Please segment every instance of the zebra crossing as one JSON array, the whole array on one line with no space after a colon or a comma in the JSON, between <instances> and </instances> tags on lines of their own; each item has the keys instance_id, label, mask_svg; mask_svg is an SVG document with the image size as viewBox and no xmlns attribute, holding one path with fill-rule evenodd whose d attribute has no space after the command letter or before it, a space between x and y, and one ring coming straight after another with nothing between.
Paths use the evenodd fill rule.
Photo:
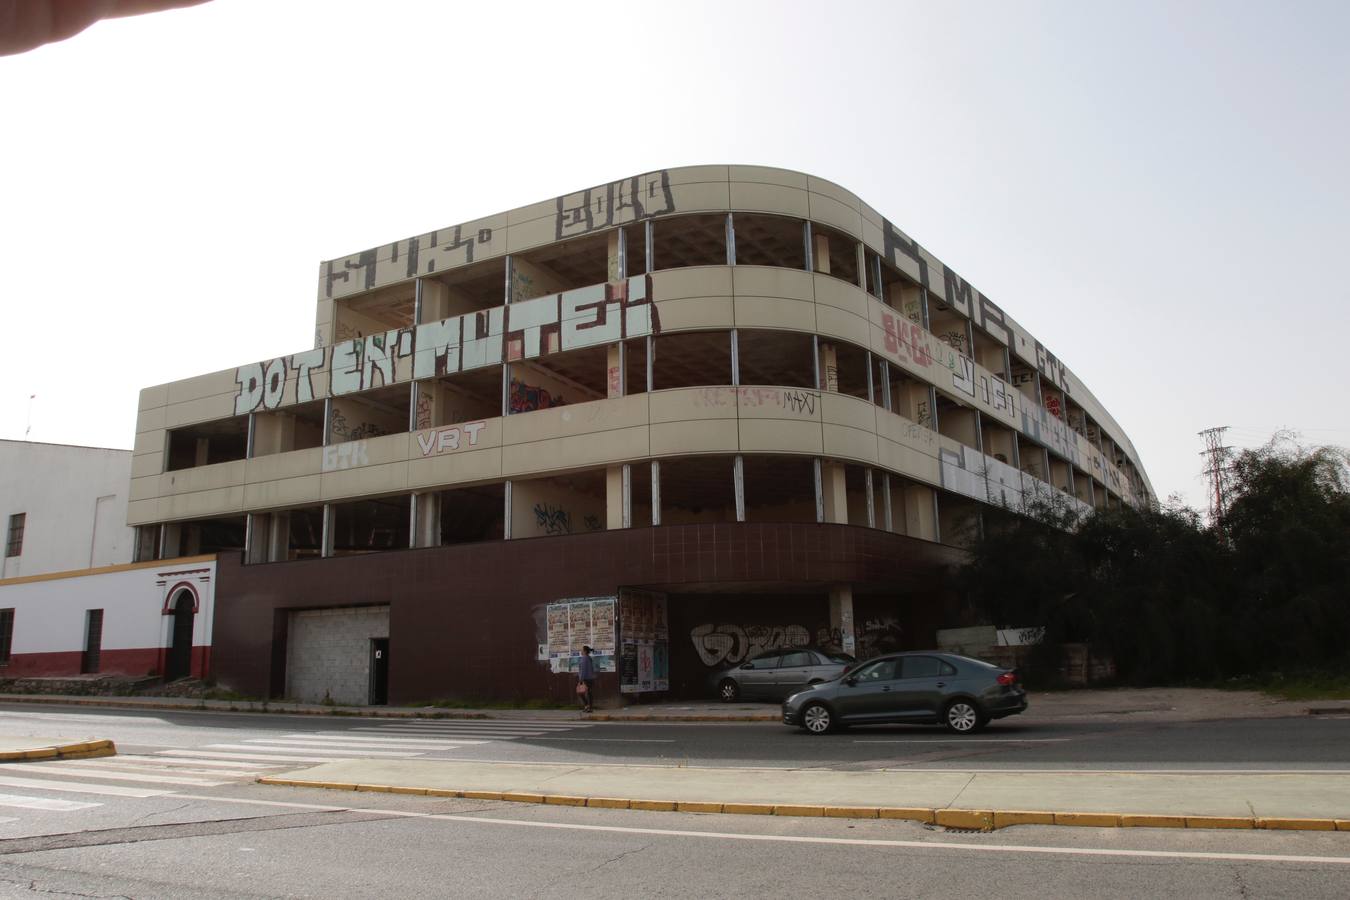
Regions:
<instances>
[{"instance_id":1,"label":"zebra crossing","mask_svg":"<svg viewBox=\"0 0 1350 900\"><path fill-rule=\"evenodd\" d=\"M591 723L485 719L459 720L411 720L235 739L188 748L172 748L83 760L37 761L0 766L0 827L21 820L4 814L16 809L49 812L79 812L122 800L147 799L215 787L255 782L259 777L324 762L353 759L408 759L496 742L538 738L590 727Z\"/></svg>"}]
</instances>

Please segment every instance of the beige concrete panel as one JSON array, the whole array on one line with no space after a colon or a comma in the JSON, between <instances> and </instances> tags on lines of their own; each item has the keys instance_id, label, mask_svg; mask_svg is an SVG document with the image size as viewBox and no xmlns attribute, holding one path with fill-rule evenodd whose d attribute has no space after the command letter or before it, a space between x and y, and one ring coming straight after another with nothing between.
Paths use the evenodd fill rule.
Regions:
<instances>
[{"instance_id":1,"label":"beige concrete panel","mask_svg":"<svg viewBox=\"0 0 1350 900\"><path fill-rule=\"evenodd\" d=\"M738 212L755 212L782 215L800 219L809 218L809 206L807 193L803 190L775 185L752 183L739 183L733 182L730 187L730 195L729 200L732 210Z\"/></svg>"},{"instance_id":2,"label":"beige concrete panel","mask_svg":"<svg viewBox=\"0 0 1350 900\"><path fill-rule=\"evenodd\" d=\"M524 221L510 225L506 231L506 245L508 253L520 253L533 248L554 242L557 235L556 204L553 208L552 214L547 217Z\"/></svg>"},{"instance_id":3,"label":"beige concrete panel","mask_svg":"<svg viewBox=\"0 0 1350 900\"><path fill-rule=\"evenodd\" d=\"M748 419L742 418L739 423L739 450L746 453L759 452L810 455L814 456L823 454L823 435L819 423L810 421L792 421L781 419Z\"/></svg>"},{"instance_id":4,"label":"beige concrete panel","mask_svg":"<svg viewBox=\"0 0 1350 900\"><path fill-rule=\"evenodd\" d=\"M852 192L835 183L812 175L808 175L808 189L814 193L830 199L847 208L857 211L861 205L861 199Z\"/></svg>"},{"instance_id":5,"label":"beige concrete panel","mask_svg":"<svg viewBox=\"0 0 1350 900\"><path fill-rule=\"evenodd\" d=\"M832 198L813 193L809 195L810 207L810 219L831 226L860 240L862 239L862 223L861 214L855 209L840 203Z\"/></svg>"},{"instance_id":6,"label":"beige concrete panel","mask_svg":"<svg viewBox=\"0 0 1350 900\"><path fill-rule=\"evenodd\" d=\"M508 211L504 215L507 225L512 226L542 219L553 221L557 213L556 197L546 200L537 202Z\"/></svg>"},{"instance_id":7,"label":"beige concrete panel","mask_svg":"<svg viewBox=\"0 0 1350 900\"><path fill-rule=\"evenodd\" d=\"M765 266L736 266L729 269L732 276L732 293L737 296L778 297L814 302L816 295L815 276L809 271Z\"/></svg>"},{"instance_id":8,"label":"beige concrete panel","mask_svg":"<svg viewBox=\"0 0 1350 900\"><path fill-rule=\"evenodd\" d=\"M648 429L645 425L608 431L601 434L583 434L529 443L503 446L501 453L502 476L509 478L558 471L586 468L645 458L648 454Z\"/></svg>"},{"instance_id":9,"label":"beige concrete panel","mask_svg":"<svg viewBox=\"0 0 1350 900\"><path fill-rule=\"evenodd\" d=\"M486 449L459 452L411 460L408 469L408 485L411 490L423 490L429 488L498 480L502 478L502 456L500 447L491 447Z\"/></svg>"},{"instance_id":10,"label":"beige concrete panel","mask_svg":"<svg viewBox=\"0 0 1350 900\"><path fill-rule=\"evenodd\" d=\"M150 524L161 521L159 499L133 500L128 503L127 518L127 525L132 526Z\"/></svg>"},{"instance_id":11,"label":"beige concrete panel","mask_svg":"<svg viewBox=\"0 0 1350 900\"><path fill-rule=\"evenodd\" d=\"M738 296L734 299L734 323L737 328L755 328L810 333L816 330L816 306L813 302L774 297Z\"/></svg>"},{"instance_id":12,"label":"beige concrete panel","mask_svg":"<svg viewBox=\"0 0 1350 900\"><path fill-rule=\"evenodd\" d=\"M324 473L321 477L320 500L325 501L406 492L408 488L408 469L410 464L406 461L387 463Z\"/></svg>"},{"instance_id":13,"label":"beige concrete panel","mask_svg":"<svg viewBox=\"0 0 1350 900\"><path fill-rule=\"evenodd\" d=\"M382 436L338 443L320 449L322 463L321 470L327 473L408 460L413 454L412 448L414 444L411 433L399 432Z\"/></svg>"},{"instance_id":14,"label":"beige concrete panel","mask_svg":"<svg viewBox=\"0 0 1350 900\"><path fill-rule=\"evenodd\" d=\"M850 342L860 347L869 347L869 327L864 318L832 306L817 304L816 309L816 330L820 335Z\"/></svg>"},{"instance_id":15,"label":"beige concrete panel","mask_svg":"<svg viewBox=\"0 0 1350 900\"><path fill-rule=\"evenodd\" d=\"M733 299L729 296L716 297L684 298L656 302L662 333L689 330L729 329L735 326Z\"/></svg>"},{"instance_id":16,"label":"beige concrete panel","mask_svg":"<svg viewBox=\"0 0 1350 900\"><path fill-rule=\"evenodd\" d=\"M134 475L130 480L128 497L131 502L139 501L156 500L161 496L161 492L158 474L149 475Z\"/></svg>"},{"instance_id":17,"label":"beige concrete panel","mask_svg":"<svg viewBox=\"0 0 1350 900\"><path fill-rule=\"evenodd\" d=\"M151 430L137 433L134 440L132 455L138 455L148 453L162 453L166 448L166 432L162 430Z\"/></svg>"},{"instance_id":18,"label":"beige concrete panel","mask_svg":"<svg viewBox=\"0 0 1350 900\"><path fill-rule=\"evenodd\" d=\"M613 430L647 425L648 419L648 397L646 393L540 410L508 416L502 420L503 445L508 446L580 435L595 435L597 440L603 440L602 434Z\"/></svg>"},{"instance_id":19,"label":"beige concrete panel","mask_svg":"<svg viewBox=\"0 0 1350 900\"><path fill-rule=\"evenodd\" d=\"M176 428L191 424L234 417L234 392L227 395L220 395L174 404L166 408L165 423L166 428Z\"/></svg>"},{"instance_id":20,"label":"beige concrete panel","mask_svg":"<svg viewBox=\"0 0 1350 900\"><path fill-rule=\"evenodd\" d=\"M213 490L202 491L162 498L160 504L161 518L166 521L224 515L236 515L245 511L244 500L244 491L242 485Z\"/></svg>"},{"instance_id":21,"label":"beige concrete panel","mask_svg":"<svg viewBox=\"0 0 1350 900\"><path fill-rule=\"evenodd\" d=\"M318 474L322 469L323 447L304 449L278 453L251 459L245 461L245 483L249 484L288 478L295 478Z\"/></svg>"},{"instance_id":22,"label":"beige concrete panel","mask_svg":"<svg viewBox=\"0 0 1350 900\"><path fill-rule=\"evenodd\" d=\"M232 398L238 391L238 385L235 379L235 369L228 369L169 383L166 387L167 394L164 405L172 405L228 393Z\"/></svg>"},{"instance_id":23,"label":"beige concrete panel","mask_svg":"<svg viewBox=\"0 0 1350 900\"><path fill-rule=\"evenodd\" d=\"M871 221L864 215L862 222L862 239L864 244L876 254L884 257L884 234L882 226Z\"/></svg>"},{"instance_id":24,"label":"beige concrete panel","mask_svg":"<svg viewBox=\"0 0 1350 900\"><path fill-rule=\"evenodd\" d=\"M891 471L918 481L940 486L941 482L941 468L939 460L907 445L893 442L884 438L878 438L878 464Z\"/></svg>"},{"instance_id":25,"label":"beige concrete panel","mask_svg":"<svg viewBox=\"0 0 1350 900\"><path fill-rule=\"evenodd\" d=\"M652 424L736 418L738 414L737 389L732 387L711 386L707 387L677 388L651 392L646 395L649 399L649 419Z\"/></svg>"},{"instance_id":26,"label":"beige concrete panel","mask_svg":"<svg viewBox=\"0 0 1350 900\"><path fill-rule=\"evenodd\" d=\"M820 401L821 405L820 418L824 424L833 424L846 426L874 433L877 429L877 416L884 411L865 400L842 394L827 392L820 392Z\"/></svg>"},{"instance_id":27,"label":"beige concrete panel","mask_svg":"<svg viewBox=\"0 0 1350 900\"><path fill-rule=\"evenodd\" d=\"M245 460L235 460L229 462L172 471L163 473L159 478L160 495L182 494L216 489L234 485L240 485L244 482Z\"/></svg>"},{"instance_id":28,"label":"beige concrete panel","mask_svg":"<svg viewBox=\"0 0 1350 900\"><path fill-rule=\"evenodd\" d=\"M672 184L671 191L676 215L701 212L723 212L731 209L729 185L723 180L718 182L707 182L680 184Z\"/></svg>"},{"instance_id":29,"label":"beige concrete panel","mask_svg":"<svg viewBox=\"0 0 1350 900\"><path fill-rule=\"evenodd\" d=\"M845 310L865 321L869 318L869 303L872 299L857 285L832 276L818 273L811 273L817 303Z\"/></svg>"},{"instance_id":30,"label":"beige concrete panel","mask_svg":"<svg viewBox=\"0 0 1350 900\"><path fill-rule=\"evenodd\" d=\"M729 166L723 165L711 165L709 166L691 166L679 167L666 170L668 175L669 182L673 185L681 185L697 183L726 183L729 179ZM683 211L683 207L677 204L676 211Z\"/></svg>"},{"instance_id":31,"label":"beige concrete panel","mask_svg":"<svg viewBox=\"0 0 1350 900\"><path fill-rule=\"evenodd\" d=\"M145 410L166 405L168 401L168 384L143 388L139 394L138 410Z\"/></svg>"},{"instance_id":32,"label":"beige concrete panel","mask_svg":"<svg viewBox=\"0 0 1350 900\"><path fill-rule=\"evenodd\" d=\"M653 296L656 301L693 297L731 296L733 292L732 266L702 266L658 271L653 274Z\"/></svg>"},{"instance_id":33,"label":"beige concrete panel","mask_svg":"<svg viewBox=\"0 0 1350 900\"><path fill-rule=\"evenodd\" d=\"M650 438L651 455L655 458L674 456L715 453L735 453L739 448L738 421L732 419L660 423L651 425Z\"/></svg>"},{"instance_id":34,"label":"beige concrete panel","mask_svg":"<svg viewBox=\"0 0 1350 900\"><path fill-rule=\"evenodd\" d=\"M940 444L937 432L897 414L880 410L876 414L877 432L884 440L910 448L937 461Z\"/></svg>"},{"instance_id":35,"label":"beige concrete panel","mask_svg":"<svg viewBox=\"0 0 1350 900\"><path fill-rule=\"evenodd\" d=\"M822 392L804 388L787 388L776 386L744 385L733 389L739 416L742 420L775 419L799 422L803 421L820 424L822 412Z\"/></svg>"},{"instance_id":36,"label":"beige concrete panel","mask_svg":"<svg viewBox=\"0 0 1350 900\"><path fill-rule=\"evenodd\" d=\"M316 474L299 477L294 477L245 485L244 494L246 508L251 511L270 509L281 509L316 505L320 503L321 476Z\"/></svg>"},{"instance_id":37,"label":"beige concrete panel","mask_svg":"<svg viewBox=\"0 0 1350 900\"><path fill-rule=\"evenodd\" d=\"M878 440L874 431L867 431L827 423L822 428L823 443L822 454L829 457L849 460L872 464L877 463L878 453Z\"/></svg>"},{"instance_id":38,"label":"beige concrete panel","mask_svg":"<svg viewBox=\"0 0 1350 900\"><path fill-rule=\"evenodd\" d=\"M757 183L778 185L805 190L809 187L808 178L805 174L791 170L772 167L733 165L728 168L728 177L734 187L738 182Z\"/></svg>"},{"instance_id":39,"label":"beige concrete panel","mask_svg":"<svg viewBox=\"0 0 1350 900\"><path fill-rule=\"evenodd\" d=\"M869 226L875 228L879 236L883 227L884 217L866 202L859 201L859 208L865 228Z\"/></svg>"},{"instance_id":40,"label":"beige concrete panel","mask_svg":"<svg viewBox=\"0 0 1350 900\"><path fill-rule=\"evenodd\" d=\"M161 406L138 411L136 426L136 433L150 431L163 430L166 426L166 408Z\"/></svg>"},{"instance_id":41,"label":"beige concrete panel","mask_svg":"<svg viewBox=\"0 0 1350 900\"><path fill-rule=\"evenodd\" d=\"M131 474L132 480L144 476L157 476L163 472L164 462L164 455L162 451L158 451L132 456Z\"/></svg>"}]
</instances>

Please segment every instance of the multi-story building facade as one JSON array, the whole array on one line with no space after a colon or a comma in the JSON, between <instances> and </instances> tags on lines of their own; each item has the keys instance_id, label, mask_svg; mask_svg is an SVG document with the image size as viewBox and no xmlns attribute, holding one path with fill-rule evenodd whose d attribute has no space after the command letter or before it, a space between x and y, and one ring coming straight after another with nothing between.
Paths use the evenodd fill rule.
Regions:
<instances>
[{"instance_id":1,"label":"multi-story building facade","mask_svg":"<svg viewBox=\"0 0 1350 900\"><path fill-rule=\"evenodd\" d=\"M821 642L861 654L891 645L926 646L949 615L946 575L991 508L1018 510L1035 497L1089 508L1152 502L1152 492L1129 438L1071 371L1005 311L849 191L809 175L758 167L718 166L656 171L322 263L312 349L142 391L128 512L141 558L231 550L220 559L214 657L219 678L249 693L343 700L566 694L573 657L583 642L599 650L604 692L701 691L708 671L762 650Z\"/></svg>"}]
</instances>

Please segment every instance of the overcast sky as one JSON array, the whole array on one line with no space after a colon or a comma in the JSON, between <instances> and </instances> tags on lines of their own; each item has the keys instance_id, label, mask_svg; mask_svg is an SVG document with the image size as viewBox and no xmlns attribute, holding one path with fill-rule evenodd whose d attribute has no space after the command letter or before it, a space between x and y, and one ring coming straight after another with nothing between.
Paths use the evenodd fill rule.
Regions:
<instances>
[{"instance_id":1,"label":"overcast sky","mask_svg":"<svg viewBox=\"0 0 1350 900\"><path fill-rule=\"evenodd\" d=\"M1350 240L1350 2L908 3L893 2L452 3L219 0L199 7L101 23L70 40L0 60L0 244L3 248L0 438L23 438L31 414L31 440L130 448L139 388L310 348L319 261L640 172L690 164L739 163L790 167L850 188L1007 310L1074 370L1132 438L1157 492L1204 505L1198 430L1229 424L1232 444L1258 445L1276 428L1297 428L1308 442L1350 444L1345 382L1350 282L1341 269Z\"/></svg>"}]
</instances>

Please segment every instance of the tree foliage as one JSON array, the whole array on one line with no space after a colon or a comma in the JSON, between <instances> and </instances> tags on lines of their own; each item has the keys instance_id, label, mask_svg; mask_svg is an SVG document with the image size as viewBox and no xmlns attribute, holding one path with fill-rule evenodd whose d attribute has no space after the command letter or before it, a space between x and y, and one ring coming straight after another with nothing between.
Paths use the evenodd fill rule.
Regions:
<instances>
[{"instance_id":1,"label":"tree foliage","mask_svg":"<svg viewBox=\"0 0 1350 900\"><path fill-rule=\"evenodd\" d=\"M1223 521L1205 524L1197 513L1176 503L1161 508L1097 510L1079 518L1067 508L1038 504L1022 515L991 517L960 579L969 601L984 620L1001 627L1045 625L1047 654L1065 642L1084 642L1115 660L1119 677L1128 683L1151 684L1343 665L1350 660L1350 454L1337 447L1301 448L1282 435L1263 448L1243 452L1232 466L1232 500Z\"/></svg>"}]
</instances>

